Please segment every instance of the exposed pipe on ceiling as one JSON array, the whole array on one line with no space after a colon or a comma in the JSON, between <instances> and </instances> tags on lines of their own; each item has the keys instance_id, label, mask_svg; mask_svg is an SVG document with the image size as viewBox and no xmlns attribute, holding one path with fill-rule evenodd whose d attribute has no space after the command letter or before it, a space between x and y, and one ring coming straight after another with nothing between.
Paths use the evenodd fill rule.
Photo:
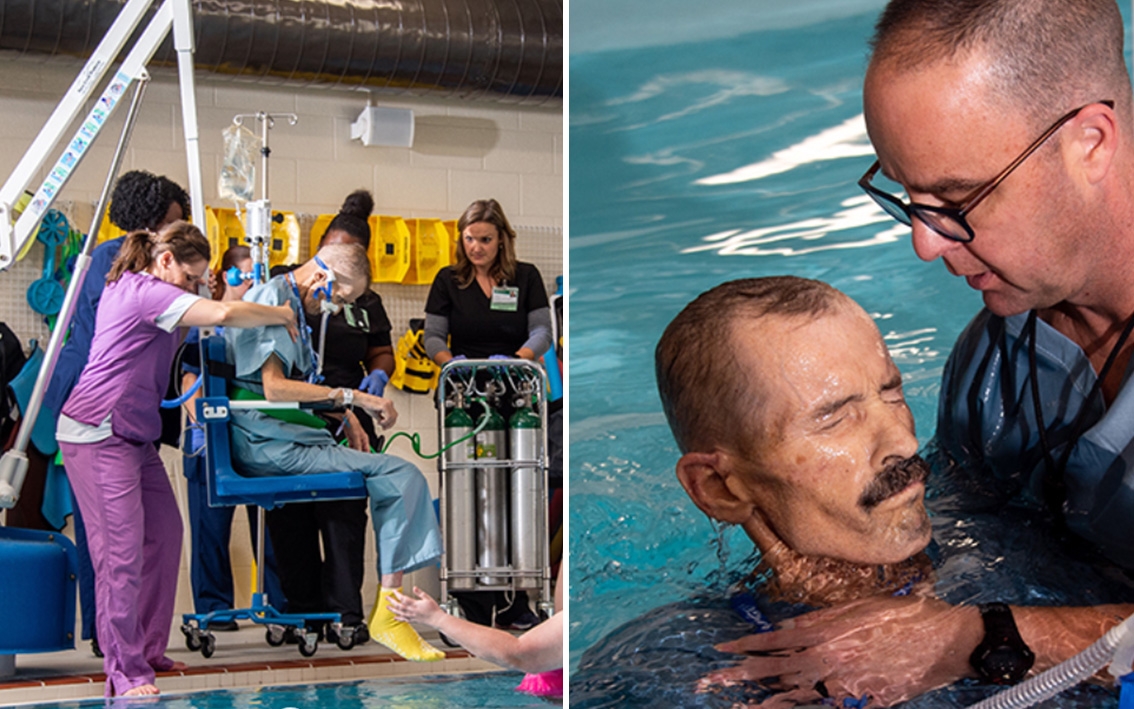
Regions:
<instances>
[{"instance_id":1,"label":"exposed pipe on ceiling","mask_svg":"<svg viewBox=\"0 0 1134 709\"><path fill-rule=\"evenodd\" d=\"M192 0L196 43L195 62L199 71L236 80L359 89L373 89L435 95L439 93L462 98L537 103L561 98L563 66L562 0ZM26 55L88 57L127 0L0 0L0 49ZM150 65L175 66L171 40L167 39Z\"/></svg>"}]
</instances>

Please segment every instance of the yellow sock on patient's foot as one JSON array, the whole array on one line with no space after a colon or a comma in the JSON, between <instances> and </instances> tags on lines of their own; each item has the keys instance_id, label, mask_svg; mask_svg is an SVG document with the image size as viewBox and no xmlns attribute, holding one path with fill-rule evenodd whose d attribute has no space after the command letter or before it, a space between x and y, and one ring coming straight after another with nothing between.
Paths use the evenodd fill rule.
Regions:
<instances>
[{"instance_id":1,"label":"yellow sock on patient's foot","mask_svg":"<svg viewBox=\"0 0 1134 709\"><path fill-rule=\"evenodd\" d=\"M381 589L377 601L372 609L367 624L371 638L387 647L406 659L417 661L437 661L445 658L445 653L424 641L409 623L395 619L392 612L387 608L387 601L394 589Z\"/></svg>"}]
</instances>

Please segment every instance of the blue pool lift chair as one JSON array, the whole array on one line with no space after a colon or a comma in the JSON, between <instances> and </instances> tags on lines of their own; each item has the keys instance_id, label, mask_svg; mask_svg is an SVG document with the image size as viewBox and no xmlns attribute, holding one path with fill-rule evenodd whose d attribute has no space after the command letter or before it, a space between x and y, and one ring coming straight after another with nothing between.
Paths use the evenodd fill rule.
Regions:
<instances>
[{"instance_id":1,"label":"blue pool lift chair","mask_svg":"<svg viewBox=\"0 0 1134 709\"><path fill-rule=\"evenodd\" d=\"M257 522L257 581L250 608L183 614L182 632L191 651L200 650L205 658L211 657L215 650L215 635L208 629L210 624L244 619L267 626L266 639L271 646L283 645L288 627L300 636L299 651L305 658L314 655L317 649L318 634L305 630L309 621L342 623L338 613L284 614L272 607L264 591L264 510L288 503L365 498L367 494L362 474L355 471L261 477L245 477L237 473L232 466L228 425L230 411L234 408L252 408L265 402L233 402L228 399L226 379L220 374L231 367L226 364L224 338L216 335L201 339L202 357L203 396L197 400L197 420L204 425L206 448L206 474L209 505L215 507L251 504L260 507ZM353 646L351 629L343 628L339 634L338 644L343 650Z\"/></svg>"}]
</instances>

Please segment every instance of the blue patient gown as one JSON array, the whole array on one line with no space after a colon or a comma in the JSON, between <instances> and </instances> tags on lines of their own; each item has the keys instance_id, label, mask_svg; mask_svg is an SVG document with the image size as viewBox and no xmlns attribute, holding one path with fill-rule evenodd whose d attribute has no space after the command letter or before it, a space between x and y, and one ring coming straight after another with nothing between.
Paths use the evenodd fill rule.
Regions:
<instances>
[{"instance_id":1,"label":"blue patient gown","mask_svg":"<svg viewBox=\"0 0 1134 709\"><path fill-rule=\"evenodd\" d=\"M1039 319L1036 330L1036 359L1043 418L1053 459L1058 463L1063 455L1081 408L1088 407L1082 434L1070 453L1065 474L1067 497L1063 511L1068 528L1096 545L1110 558L1128 569L1134 568L1134 537L1130 526L1134 516L1134 386L1129 383L1130 367L1125 371L1122 389L1108 408L1100 392L1087 401L1097 377L1081 347ZM1006 490L1022 492L1025 499L1041 504L1043 500L1043 481L1047 471L1037 429L1028 360L1028 338L1023 336L1028 314L1002 318L983 309L963 332L946 363L939 406L937 440L943 451L963 465L992 475L995 483Z\"/></svg>"},{"instance_id":2,"label":"blue patient gown","mask_svg":"<svg viewBox=\"0 0 1134 709\"><path fill-rule=\"evenodd\" d=\"M291 475L356 470L364 474L378 550L379 573L408 572L436 562L441 554L441 537L427 484L421 472L413 464L394 456L359 452L338 445L329 431L281 421L257 411L239 410L232 413L231 442L234 465L241 474L249 476ZM293 342L283 326L244 329L225 328L226 354L229 363L235 365L237 385L262 395L260 370L271 354L276 354L290 378L304 378L313 368L311 352L306 338ZM289 304L300 313L302 306L285 275L249 290L243 300L270 305Z\"/></svg>"}]
</instances>

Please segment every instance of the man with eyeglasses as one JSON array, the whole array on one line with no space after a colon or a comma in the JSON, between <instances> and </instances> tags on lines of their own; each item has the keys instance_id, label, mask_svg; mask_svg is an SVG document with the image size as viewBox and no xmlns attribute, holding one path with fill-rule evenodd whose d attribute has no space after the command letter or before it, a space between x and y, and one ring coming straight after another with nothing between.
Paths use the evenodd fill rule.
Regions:
<instances>
[{"instance_id":1,"label":"man with eyeglasses","mask_svg":"<svg viewBox=\"0 0 1134 709\"><path fill-rule=\"evenodd\" d=\"M1134 384L1126 384L1134 331L1134 131L1130 80L1123 57L1124 25L1115 0L891 0L878 21L864 87L865 121L878 158L858 184L891 216L912 228L912 243L919 259L938 260L982 294L985 306L960 337L946 366L939 409L937 443L948 457L972 471L974 483L1033 507L1036 519L1050 518L1087 557L1098 550L1130 572L1134 565ZM1105 614L1090 608L1022 608L991 604L946 616L945 611L899 620L901 600L887 599L874 610L830 608L786 630L737 643L734 651L785 653L770 665L749 668L745 676L772 675L795 687L819 668L838 667L825 683L850 685L866 674L885 680L891 696L914 696L928 689L923 677L895 669L914 657L929 673L951 660L917 639L927 627L956 638L951 655L971 657L972 674L1010 684L1024 677L1030 645L1042 667L1086 648L1134 607L1120 606Z\"/></svg>"}]
</instances>

